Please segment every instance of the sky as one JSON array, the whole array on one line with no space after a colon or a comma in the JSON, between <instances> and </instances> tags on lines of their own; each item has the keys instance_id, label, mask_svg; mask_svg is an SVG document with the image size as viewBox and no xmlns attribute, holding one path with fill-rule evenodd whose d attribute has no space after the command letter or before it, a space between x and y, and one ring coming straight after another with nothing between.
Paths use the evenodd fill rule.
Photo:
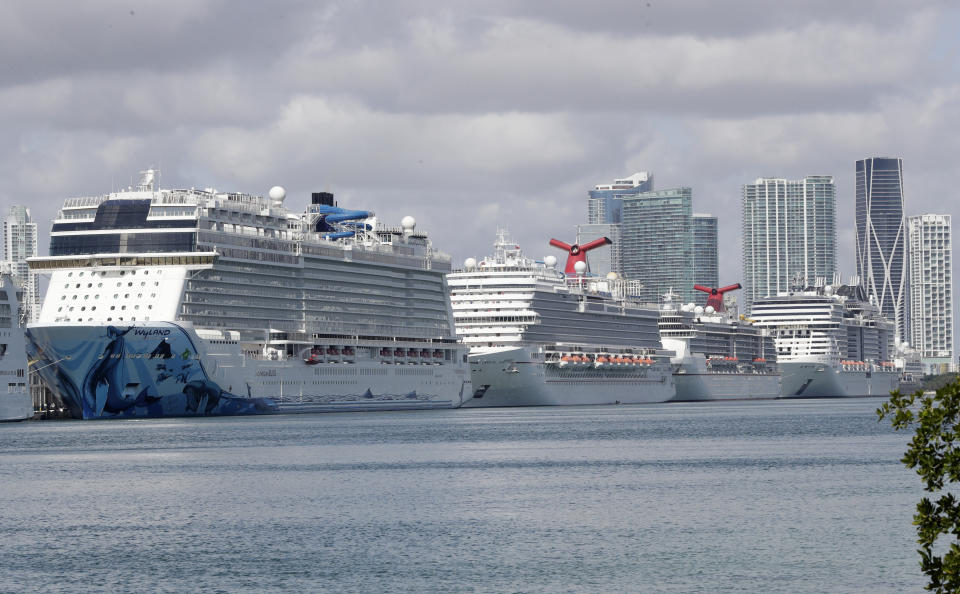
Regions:
<instances>
[{"instance_id":1,"label":"sky","mask_svg":"<svg viewBox=\"0 0 960 594\"><path fill-rule=\"evenodd\" d=\"M906 214L956 213L955 173L960 152L960 6L951 1L885 0L778 2L759 0L522 1L444 2L140 0L63 2L8 0L0 5L0 208L26 204L41 228L41 254L47 253L50 223L65 197L97 195L129 185L141 169L160 168L162 187L206 187L264 195L275 184L287 188L287 206L300 212L313 191L332 191L342 206L371 210L393 225L408 213L456 263L490 253L497 226L506 227L530 256L544 257L550 237L573 241L576 223L585 222L587 190L640 170L653 172L657 189L692 186L695 211L719 216L721 285L741 280L740 187L760 177L836 176L839 267L845 278L854 273L854 162L870 155L903 157Z\"/></svg>"}]
</instances>

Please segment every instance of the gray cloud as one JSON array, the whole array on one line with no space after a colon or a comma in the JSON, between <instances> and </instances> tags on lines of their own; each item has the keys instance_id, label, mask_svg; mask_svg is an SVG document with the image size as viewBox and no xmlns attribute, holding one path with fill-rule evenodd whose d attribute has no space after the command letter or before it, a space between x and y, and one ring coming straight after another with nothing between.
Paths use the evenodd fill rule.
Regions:
<instances>
[{"instance_id":1,"label":"gray cloud","mask_svg":"<svg viewBox=\"0 0 960 594\"><path fill-rule=\"evenodd\" d=\"M693 186L696 211L719 215L723 239L721 275L731 282L739 278L740 185L761 176L835 175L838 181L842 268L852 273L853 162L863 156L885 154L904 156L908 212L950 211L960 96L953 32L960 20L952 3L895 1L779 3L774 11L761 0L664 2L455 2L286 2L275 4L180 0L164 2L13 2L0 5L0 124L8 141L0 145L0 206L30 204L44 231L65 196L96 194L129 184L134 171L160 165L166 186L207 186L262 193L275 183L287 186L290 206L304 205L310 190L331 189L343 203L371 209L390 221L412 213L441 248L461 258L486 254L497 226L505 226L535 255L547 253L549 236L572 238L574 225L586 218L585 197L591 185L642 169L654 172L659 187Z\"/></svg>"}]
</instances>

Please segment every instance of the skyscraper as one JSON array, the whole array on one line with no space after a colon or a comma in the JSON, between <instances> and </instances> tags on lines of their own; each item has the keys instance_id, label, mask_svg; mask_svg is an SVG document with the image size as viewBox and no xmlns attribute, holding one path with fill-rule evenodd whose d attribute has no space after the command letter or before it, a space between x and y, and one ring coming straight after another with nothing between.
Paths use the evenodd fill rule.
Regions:
<instances>
[{"instance_id":1,"label":"skyscraper","mask_svg":"<svg viewBox=\"0 0 960 594\"><path fill-rule=\"evenodd\" d=\"M952 233L950 215L926 214L907 218L909 246L909 340L914 349L919 350L925 373L944 373L953 370Z\"/></svg>"},{"instance_id":2,"label":"skyscraper","mask_svg":"<svg viewBox=\"0 0 960 594\"><path fill-rule=\"evenodd\" d=\"M810 286L820 277L829 282L833 278L836 267L836 191L833 176L808 176L800 180L788 180L780 178L758 178L755 183L743 185L742 213L744 309L749 312L755 299L788 291L794 277L800 277Z\"/></svg>"},{"instance_id":3,"label":"skyscraper","mask_svg":"<svg viewBox=\"0 0 960 594\"><path fill-rule=\"evenodd\" d=\"M621 247L623 274L628 278L639 281L643 286L639 296L646 301L658 303L662 295L672 289L685 302L694 301L692 197L691 187L680 188L642 193L622 199Z\"/></svg>"},{"instance_id":4,"label":"skyscraper","mask_svg":"<svg viewBox=\"0 0 960 594\"><path fill-rule=\"evenodd\" d=\"M22 306L28 317L27 321L37 321L40 312L39 291L39 279L37 274L29 271L26 259L37 255L38 238L37 233L37 225L32 220L30 210L22 206L12 206L3 222L3 260L10 263L14 282L23 290L24 294Z\"/></svg>"},{"instance_id":5,"label":"skyscraper","mask_svg":"<svg viewBox=\"0 0 960 594\"><path fill-rule=\"evenodd\" d=\"M639 172L628 177L616 180L611 184L597 184L594 190L588 191L588 224L621 223L621 205L624 198L631 197L643 192L653 191L653 175L647 172Z\"/></svg>"},{"instance_id":6,"label":"skyscraper","mask_svg":"<svg viewBox=\"0 0 960 594\"><path fill-rule=\"evenodd\" d=\"M693 240L693 279L695 283L711 287L719 286L718 257L718 218L709 214L700 214L694 213L692 218Z\"/></svg>"},{"instance_id":7,"label":"skyscraper","mask_svg":"<svg viewBox=\"0 0 960 594\"><path fill-rule=\"evenodd\" d=\"M577 244L582 245L605 236L612 241L610 245L591 251L587 257L591 273L604 276L610 272L622 274L622 264L620 251L621 243L621 224L582 224L577 226Z\"/></svg>"},{"instance_id":8,"label":"skyscraper","mask_svg":"<svg viewBox=\"0 0 960 594\"><path fill-rule=\"evenodd\" d=\"M857 273L869 297L876 300L882 314L895 323L897 341L903 341L908 325L906 300L907 296L906 233L903 210L902 162L900 158L883 158L875 157L856 161L856 259Z\"/></svg>"}]
</instances>

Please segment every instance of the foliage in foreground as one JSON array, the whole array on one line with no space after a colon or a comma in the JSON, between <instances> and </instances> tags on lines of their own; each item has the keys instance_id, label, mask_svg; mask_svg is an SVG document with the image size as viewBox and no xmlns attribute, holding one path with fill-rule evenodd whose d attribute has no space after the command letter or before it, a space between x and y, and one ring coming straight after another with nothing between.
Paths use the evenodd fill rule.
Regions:
<instances>
[{"instance_id":1,"label":"foliage in foreground","mask_svg":"<svg viewBox=\"0 0 960 594\"><path fill-rule=\"evenodd\" d=\"M938 592L960 592L960 502L952 493L944 492L944 486L960 482L960 437L957 426L960 419L960 381L955 380L930 395L919 391L909 395L902 395L897 391L876 411L880 419L888 418L895 430L914 428L915 433L901 461L920 476L926 491L936 496L935 502L925 496L918 504L914 520L917 530L921 568L929 579L926 589ZM954 537L948 548L943 540L937 550L943 554L935 554L934 547L940 537Z\"/></svg>"}]
</instances>

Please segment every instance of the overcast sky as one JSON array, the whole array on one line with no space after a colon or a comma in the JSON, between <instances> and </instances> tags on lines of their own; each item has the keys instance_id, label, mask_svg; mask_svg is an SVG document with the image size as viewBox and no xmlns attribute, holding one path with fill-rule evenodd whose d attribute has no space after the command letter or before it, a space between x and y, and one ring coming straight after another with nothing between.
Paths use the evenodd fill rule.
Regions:
<instances>
[{"instance_id":1,"label":"overcast sky","mask_svg":"<svg viewBox=\"0 0 960 594\"><path fill-rule=\"evenodd\" d=\"M955 212L960 119L960 13L955 2L886 0L774 2L764 0L516 1L437 2L140 0L63 2L7 0L0 5L0 206L27 204L41 228L41 253L47 253L49 225L64 197L101 194L128 184L139 169L161 167L163 187L206 187L262 194L275 184L287 187L287 205L301 211L311 191L330 190L344 206L371 209L390 223L409 213L456 262L489 253L497 225L507 226L530 255L545 256L550 236L573 241L575 224L586 220L586 192L594 186L643 169L654 173L657 189L691 185L695 210L720 216L722 284L740 280L740 187L760 176L799 178L809 174L835 175L838 189L840 271L853 274L854 160L868 156L903 157L907 214Z\"/></svg>"}]
</instances>

